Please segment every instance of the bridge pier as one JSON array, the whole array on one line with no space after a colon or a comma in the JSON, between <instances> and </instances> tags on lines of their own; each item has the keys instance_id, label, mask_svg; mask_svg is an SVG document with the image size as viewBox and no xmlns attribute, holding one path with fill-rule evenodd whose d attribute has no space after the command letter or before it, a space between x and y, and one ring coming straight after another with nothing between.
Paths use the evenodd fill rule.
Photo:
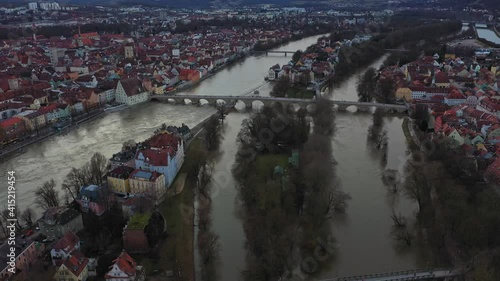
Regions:
<instances>
[{"instance_id":1,"label":"bridge pier","mask_svg":"<svg viewBox=\"0 0 500 281\"><path fill-rule=\"evenodd\" d=\"M344 112L346 111L348 106L344 105L338 105L338 109L336 109L340 112Z\"/></svg>"},{"instance_id":2,"label":"bridge pier","mask_svg":"<svg viewBox=\"0 0 500 281\"><path fill-rule=\"evenodd\" d=\"M361 106L357 106L359 112L369 112L370 108L370 107Z\"/></svg>"}]
</instances>

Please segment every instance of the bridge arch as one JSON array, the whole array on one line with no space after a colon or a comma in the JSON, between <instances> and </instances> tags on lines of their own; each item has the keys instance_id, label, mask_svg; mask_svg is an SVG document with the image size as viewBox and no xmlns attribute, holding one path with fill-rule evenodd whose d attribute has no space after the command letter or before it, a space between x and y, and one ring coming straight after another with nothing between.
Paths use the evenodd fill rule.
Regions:
<instances>
[{"instance_id":1,"label":"bridge arch","mask_svg":"<svg viewBox=\"0 0 500 281\"><path fill-rule=\"evenodd\" d=\"M347 107L346 105L345 111L353 113L355 113L359 111L360 111L358 107L359 106L353 105L348 105Z\"/></svg>"},{"instance_id":2,"label":"bridge arch","mask_svg":"<svg viewBox=\"0 0 500 281\"><path fill-rule=\"evenodd\" d=\"M211 103L206 99L202 98L200 99L199 100L199 105L206 105Z\"/></svg>"},{"instance_id":3,"label":"bridge arch","mask_svg":"<svg viewBox=\"0 0 500 281\"><path fill-rule=\"evenodd\" d=\"M265 103L263 101L259 100L254 100L252 101L248 101L249 105L250 103L250 108L257 110L262 110L262 109L265 105Z\"/></svg>"}]
</instances>

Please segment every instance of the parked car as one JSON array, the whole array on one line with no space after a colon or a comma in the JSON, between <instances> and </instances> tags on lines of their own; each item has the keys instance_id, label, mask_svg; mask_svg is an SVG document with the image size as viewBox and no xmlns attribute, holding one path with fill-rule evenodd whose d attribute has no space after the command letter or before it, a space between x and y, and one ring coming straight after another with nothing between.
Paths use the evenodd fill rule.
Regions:
<instances>
[{"instance_id":1,"label":"parked car","mask_svg":"<svg viewBox=\"0 0 500 281\"><path fill-rule=\"evenodd\" d=\"M26 236L29 236L33 234L34 230L32 229L31 229L26 232Z\"/></svg>"}]
</instances>

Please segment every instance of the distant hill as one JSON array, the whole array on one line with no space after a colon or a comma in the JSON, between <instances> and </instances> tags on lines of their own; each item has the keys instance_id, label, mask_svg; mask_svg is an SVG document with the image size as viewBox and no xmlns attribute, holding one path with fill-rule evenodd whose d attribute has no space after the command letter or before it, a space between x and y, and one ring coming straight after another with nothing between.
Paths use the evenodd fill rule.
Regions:
<instances>
[{"instance_id":1,"label":"distant hill","mask_svg":"<svg viewBox=\"0 0 500 281\"><path fill-rule=\"evenodd\" d=\"M374 6L384 7L389 2L386 0L290 0L202 0L111 0L65 0L64 3L76 4L111 5L127 4L131 5L138 4L152 6L163 6L177 8L204 8L212 6L221 7L240 7L245 5L270 4L284 6L297 6L301 7L322 6L330 6L336 3L356 3L363 7L368 8ZM471 6L479 8L483 8L493 10L500 10L500 0L437 0L437 5L444 7L452 7L459 9L465 6ZM420 6L422 2L427 2L422 0L401 0L405 5L416 6ZM26 3L34 1L32 0L0 0L0 3L17 3L22 2Z\"/></svg>"}]
</instances>

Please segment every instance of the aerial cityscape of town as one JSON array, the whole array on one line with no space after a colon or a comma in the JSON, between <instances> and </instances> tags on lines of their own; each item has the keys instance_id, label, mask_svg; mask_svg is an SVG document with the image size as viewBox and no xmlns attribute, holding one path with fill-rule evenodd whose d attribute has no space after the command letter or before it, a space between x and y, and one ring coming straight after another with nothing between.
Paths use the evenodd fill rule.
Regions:
<instances>
[{"instance_id":1,"label":"aerial cityscape of town","mask_svg":"<svg viewBox=\"0 0 500 281\"><path fill-rule=\"evenodd\" d=\"M495 0L463 1L438 0L364 1L201 0L115 1L84 0L48 1L0 1L0 280L108 281L183 280L189 281L388 280L499 281L500 269L500 4Z\"/></svg>"}]
</instances>

